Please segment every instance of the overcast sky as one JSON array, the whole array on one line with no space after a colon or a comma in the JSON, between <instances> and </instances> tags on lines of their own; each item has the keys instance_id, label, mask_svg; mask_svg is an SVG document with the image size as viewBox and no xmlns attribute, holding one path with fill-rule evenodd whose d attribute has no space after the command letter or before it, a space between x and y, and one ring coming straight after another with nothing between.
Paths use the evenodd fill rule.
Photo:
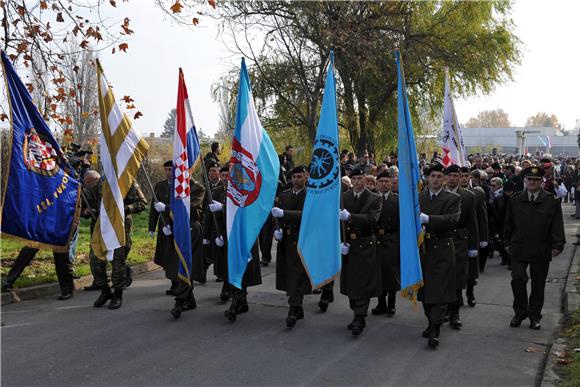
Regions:
<instances>
[{"instance_id":1,"label":"overcast sky","mask_svg":"<svg viewBox=\"0 0 580 387\"><path fill-rule=\"evenodd\" d=\"M199 27L190 29L174 24L149 0L132 0L127 3L117 1L117 9L108 8L110 20L119 20L128 15L131 20L131 27L135 32L129 43L128 53L111 54L109 50L100 53L100 58L108 79L114 88L117 99L125 95L131 95L144 117L135 122L135 127L144 134L151 132L160 133L169 110L176 104L178 67L183 67L194 117L198 128L202 128L206 134L213 135L218 127L218 105L212 101L210 91L212 86L220 76L232 66L239 66L239 57L233 57L227 50L218 34L217 21L202 16ZM525 0L515 4L512 15L517 27L516 33L524 43L522 64L514 70L514 80L497 88L492 94L454 101L459 120L462 124L481 110L501 108L508 112L512 125L523 126L527 117L539 111L556 114L567 130L573 128L576 119L580 119L580 32L577 27L580 20L580 1L569 0L545 1Z\"/></svg>"}]
</instances>

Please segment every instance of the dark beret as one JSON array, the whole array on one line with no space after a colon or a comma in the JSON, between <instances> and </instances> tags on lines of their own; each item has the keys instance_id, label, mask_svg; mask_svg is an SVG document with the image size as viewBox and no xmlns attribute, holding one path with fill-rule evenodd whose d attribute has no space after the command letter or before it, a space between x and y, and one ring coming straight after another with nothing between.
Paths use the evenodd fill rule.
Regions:
<instances>
[{"instance_id":1,"label":"dark beret","mask_svg":"<svg viewBox=\"0 0 580 387\"><path fill-rule=\"evenodd\" d=\"M365 174L364 170L362 168L356 167L351 170L350 174L351 178L353 176L364 176Z\"/></svg>"},{"instance_id":2,"label":"dark beret","mask_svg":"<svg viewBox=\"0 0 580 387\"><path fill-rule=\"evenodd\" d=\"M509 180L503 184L503 190L509 192L513 192L515 189L515 184L510 180Z\"/></svg>"},{"instance_id":3,"label":"dark beret","mask_svg":"<svg viewBox=\"0 0 580 387\"><path fill-rule=\"evenodd\" d=\"M454 164L446 168L445 173L446 174L455 173L459 173L460 171L460 167L458 165Z\"/></svg>"},{"instance_id":4,"label":"dark beret","mask_svg":"<svg viewBox=\"0 0 580 387\"><path fill-rule=\"evenodd\" d=\"M297 173L306 173L307 171L307 167L304 165L299 165L290 170L289 174L290 176Z\"/></svg>"},{"instance_id":5,"label":"dark beret","mask_svg":"<svg viewBox=\"0 0 580 387\"><path fill-rule=\"evenodd\" d=\"M433 163L435 164L430 165L428 169L427 170L427 174L425 175L429 176L432 172L439 172L444 173L445 169L444 169L443 165L442 165L438 163Z\"/></svg>"},{"instance_id":6,"label":"dark beret","mask_svg":"<svg viewBox=\"0 0 580 387\"><path fill-rule=\"evenodd\" d=\"M533 166L525 169L523 172L524 177L533 178L541 178L543 177L545 173L543 169L537 166Z\"/></svg>"},{"instance_id":7,"label":"dark beret","mask_svg":"<svg viewBox=\"0 0 580 387\"><path fill-rule=\"evenodd\" d=\"M385 170L383 171L376 176L376 178L377 180L381 178L390 178L390 175L388 170Z\"/></svg>"},{"instance_id":8,"label":"dark beret","mask_svg":"<svg viewBox=\"0 0 580 387\"><path fill-rule=\"evenodd\" d=\"M173 165L173 161L171 160L166 161L163 165L165 167L172 167Z\"/></svg>"}]
</instances>

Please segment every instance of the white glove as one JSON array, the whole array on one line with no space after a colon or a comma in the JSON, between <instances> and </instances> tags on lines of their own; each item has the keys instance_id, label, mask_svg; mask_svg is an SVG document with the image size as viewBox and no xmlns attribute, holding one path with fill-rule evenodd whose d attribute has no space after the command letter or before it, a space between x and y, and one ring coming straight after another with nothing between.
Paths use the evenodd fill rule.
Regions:
<instances>
[{"instance_id":1,"label":"white glove","mask_svg":"<svg viewBox=\"0 0 580 387\"><path fill-rule=\"evenodd\" d=\"M209 245L210 243L211 242L207 239L203 239L202 241L202 245Z\"/></svg>"},{"instance_id":2,"label":"white glove","mask_svg":"<svg viewBox=\"0 0 580 387\"><path fill-rule=\"evenodd\" d=\"M429 216L423 213L420 213L420 223L423 224L427 224L429 221Z\"/></svg>"},{"instance_id":3,"label":"white glove","mask_svg":"<svg viewBox=\"0 0 580 387\"><path fill-rule=\"evenodd\" d=\"M223 236L218 236L220 237L215 238L215 244L219 247L223 247L224 245L224 241Z\"/></svg>"},{"instance_id":4,"label":"white glove","mask_svg":"<svg viewBox=\"0 0 580 387\"><path fill-rule=\"evenodd\" d=\"M344 255L348 255L349 253L350 245L347 243L341 243L341 254Z\"/></svg>"},{"instance_id":5,"label":"white glove","mask_svg":"<svg viewBox=\"0 0 580 387\"><path fill-rule=\"evenodd\" d=\"M218 212L223 210L223 204L217 201L213 200L209 205L210 212L215 213L213 212Z\"/></svg>"},{"instance_id":6,"label":"white glove","mask_svg":"<svg viewBox=\"0 0 580 387\"><path fill-rule=\"evenodd\" d=\"M155 235L155 232L153 231L149 231L149 237L152 239L154 239Z\"/></svg>"},{"instance_id":7,"label":"white glove","mask_svg":"<svg viewBox=\"0 0 580 387\"><path fill-rule=\"evenodd\" d=\"M486 241L481 241L479 244L480 248L484 248L488 246L488 242Z\"/></svg>"},{"instance_id":8,"label":"white glove","mask_svg":"<svg viewBox=\"0 0 580 387\"><path fill-rule=\"evenodd\" d=\"M565 197L568 192L566 188L563 183L556 187L555 188L556 198L561 198Z\"/></svg>"},{"instance_id":9,"label":"white glove","mask_svg":"<svg viewBox=\"0 0 580 387\"><path fill-rule=\"evenodd\" d=\"M351 215L348 210L345 209L341 209L339 213L339 217L341 221L347 221L350 219Z\"/></svg>"},{"instance_id":10,"label":"white glove","mask_svg":"<svg viewBox=\"0 0 580 387\"><path fill-rule=\"evenodd\" d=\"M478 250L468 250L467 254L469 258L472 258L477 257L478 253Z\"/></svg>"},{"instance_id":11,"label":"white glove","mask_svg":"<svg viewBox=\"0 0 580 387\"><path fill-rule=\"evenodd\" d=\"M155 210L160 213L163 213L165 211L166 207L166 205L164 203L160 202L156 202L154 205Z\"/></svg>"},{"instance_id":12,"label":"white glove","mask_svg":"<svg viewBox=\"0 0 580 387\"><path fill-rule=\"evenodd\" d=\"M164 226L162 230L164 234L164 235L169 236L172 234L171 228L170 225L165 225L167 226Z\"/></svg>"},{"instance_id":13,"label":"white glove","mask_svg":"<svg viewBox=\"0 0 580 387\"><path fill-rule=\"evenodd\" d=\"M279 228L274 231L274 237L277 241L281 241L283 238L283 233L282 229Z\"/></svg>"},{"instance_id":14,"label":"white glove","mask_svg":"<svg viewBox=\"0 0 580 387\"><path fill-rule=\"evenodd\" d=\"M277 207L273 207L271 211L272 216L275 218L282 218L284 215L284 211L281 209Z\"/></svg>"}]
</instances>

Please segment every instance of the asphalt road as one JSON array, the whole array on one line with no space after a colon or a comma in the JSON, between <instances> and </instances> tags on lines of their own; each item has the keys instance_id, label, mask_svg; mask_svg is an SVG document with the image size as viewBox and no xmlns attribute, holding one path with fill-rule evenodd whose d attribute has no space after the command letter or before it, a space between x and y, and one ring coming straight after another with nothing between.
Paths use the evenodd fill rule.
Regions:
<instances>
[{"instance_id":1,"label":"asphalt road","mask_svg":"<svg viewBox=\"0 0 580 387\"><path fill-rule=\"evenodd\" d=\"M180 320L174 322L169 313L174 301L163 293L169 284L160 270L138 277L125 295L123 307L116 311L92 308L97 292L81 292L66 302L45 298L2 307L1 350L2 386L138 386L161 385L254 386L303 385L350 386L533 386L539 382L547 352L561 318L561 297L565 279L575 248L571 243L580 223L569 216L573 207L564 205L568 243L562 255L553 261L547 281L544 314L541 331L530 331L527 320L519 329L509 328L509 322L513 314L509 272L497 258L490 260L476 290L477 306L461 308L464 329L456 332L446 325L442 328L440 347L436 351L430 350L421 334L427 323L420 307L415 308L402 298L397 298L397 314L393 317L369 316L363 336L353 338L345 327L352 319L347 300L335 287L336 300L325 315L319 312L317 306L318 295L305 298L305 317L290 331L283 322L287 313L286 297L275 289L275 265L263 270L263 285L249 289L250 312L239 316L235 324L225 320L223 313L227 306L219 302L220 283L211 280L205 285L196 286L197 309L185 313Z\"/></svg>"}]
</instances>

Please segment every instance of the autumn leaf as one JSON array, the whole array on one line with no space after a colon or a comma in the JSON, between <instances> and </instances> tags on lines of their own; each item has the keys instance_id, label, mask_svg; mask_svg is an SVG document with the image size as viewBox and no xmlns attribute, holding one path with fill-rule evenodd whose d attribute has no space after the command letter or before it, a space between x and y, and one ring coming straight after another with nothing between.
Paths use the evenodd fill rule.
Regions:
<instances>
[{"instance_id":1,"label":"autumn leaf","mask_svg":"<svg viewBox=\"0 0 580 387\"><path fill-rule=\"evenodd\" d=\"M130 104L125 107L129 110L134 109L136 108L134 104Z\"/></svg>"},{"instance_id":2,"label":"autumn leaf","mask_svg":"<svg viewBox=\"0 0 580 387\"><path fill-rule=\"evenodd\" d=\"M64 19L61 12L60 12L58 13L57 14L56 21L59 22L64 22Z\"/></svg>"},{"instance_id":3,"label":"autumn leaf","mask_svg":"<svg viewBox=\"0 0 580 387\"><path fill-rule=\"evenodd\" d=\"M115 54L116 53L116 49L114 46L112 49L112 52L110 53Z\"/></svg>"},{"instance_id":4,"label":"autumn leaf","mask_svg":"<svg viewBox=\"0 0 580 387\"><path fill-rule=\"evenodd\" d=\"M34 91L34 87L32 83L26 83L26 88L27 86L28 91L32 93Z\"/></svg>"},{"instance_id":5,"label":"autumn leaf","mask_svg":"<svg viewBox=\"0 0 580 387\"><path fill-rule=\"evenodd\" d=\"M121 100L128 104L134 102L134 100L129 96L127 95L123 97L122 96Z\"/></svg>"},{"instance_id":6,"label":"autumn leaf","mask_svg":"<svg viewBox=\"0 0 580 387\"><path fill-rule=\"evenodd\" d=\"M120 51L127 52L128 46L128 44L126 43L120 43L118 47Z\"/></svg>"},{"instance_id":7,"label":"autumn leaf","mask_svg":"<svg viewBox=\"0 0 580 387\"><path fill-rule=\"evenodd\" d=\"M215 9L216 7L216 0L207 0L208 4L213 8Z\"/></svg>"},{"instance_id":8,"label":"autumn leaf","mask_svg":"<svg viewBox=\"0 0 580 387\"><path fill-rule=\"evenodd\" d=\"M123 24L121 26L125 34L129 35L133 33L134 31L129 28L129 25L130 19L126 17L124 20Z\"/></svg>"},{"instance_id":9,"label":"autumn leaf","mask_svg":"<svg viewBox=\"0 0 580 387\"><path fill-rule=\"evenodd\" d=\"M82 40L80 44L80 46L82 49L86 49L88 46L89 42L86 40Z\"/></svg>"},{"instance_id":10,"label":"autumn leaf","mask_svg":"<svg viewBox=\"0 0 580 387\"><path fill-rule=\"evenodd\" d=\"M194 25L198 25L199 23L199 19L197 18L193 18L192 20L192 24Z\"/></svg>"},{"instance_id":11,"label":"autumn leaf","mask_svg":"<svg viewBox=\"0 0 580 387\"><path fill-rule=\"evenodd\" d=\"M0 116L0 121L4 121L8 119L8 117L5 113L1 113Z\"/></svg>"},{"instance_id":12,"label":"autumn leaf","mask_svg":"<svg viewBox=\"0 0 580 387\"><path fill-rule=\"evenodd\" d=\"M179 13L182 11L183 5L179 2L181 1L177 0L176 1L170 8L170 10L174 13Z\"/></svg>"},{"instance_id":13,"label":"autumn leaf","mask_svg":"<svg viewBox=\"0 0 580 387\"><path fill-rule=\"evenodd\" d=\"M135 119L135 120L140 118L140 117L144 115L139 111L137 111L134 116L133 119Z\"/></svg>"},{"instance_id":14,"label":"autumn leaf","mask_svg":"<svg viewBox=\"0 0 580 387\"><path fill-rule=\"evenodd\" d=\"M43 11L44 10L48 9L48 5L46 1L40 1L40 7Z\"/></svg>"},{"instance_id":15,"label":"autumn leaf","mask_svg":"<svg viewBox=\"0 0 580 387\"><path fill-rule=\"evenodd\" d=\"M110 2L111 6L116 7L116 2L117 1L113 0L108 1Z\"/></svg>"}]
</instances>

